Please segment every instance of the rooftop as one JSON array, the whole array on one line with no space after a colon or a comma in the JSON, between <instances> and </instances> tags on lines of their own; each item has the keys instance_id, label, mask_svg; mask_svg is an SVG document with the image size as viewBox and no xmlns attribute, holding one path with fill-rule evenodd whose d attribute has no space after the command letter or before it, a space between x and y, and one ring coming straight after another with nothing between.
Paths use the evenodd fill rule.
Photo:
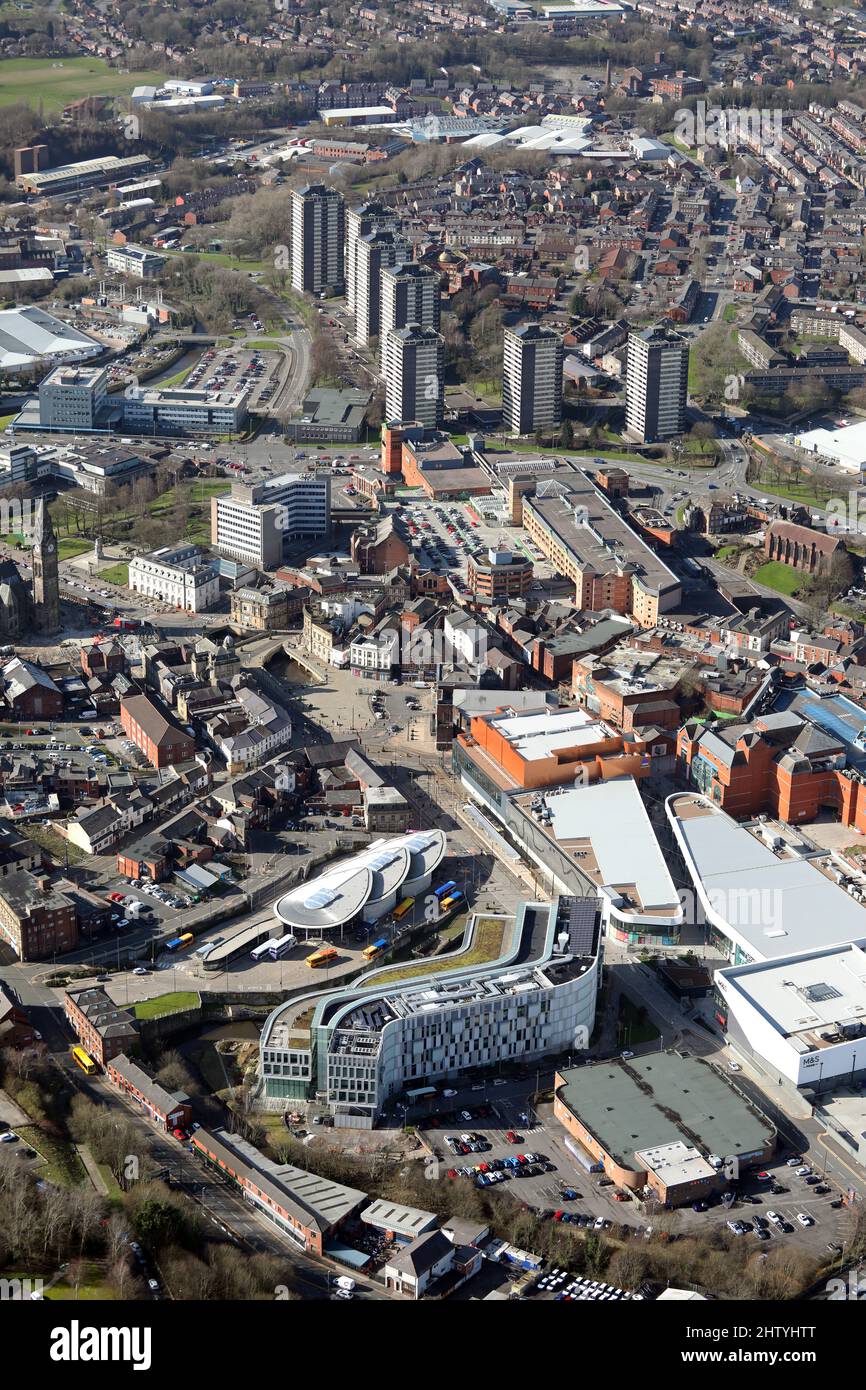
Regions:
<instances>
[{"instance_id":1,"label":"rooftop","mask_svg":"<svg viewBox=\"0 0 866 1390\"><path fill-rule=\"evenodd\" d=\"M394 839L375 841L361 853L350 857L305 883L301 883L279 898L274 905L274 913L281 923L307 931L330 930L347 922L361 911L368 902L375 902L399 888L404 881L419 878L432 871L444 856L446 844L444 831L414 832Z\"/></svg>"},{"instance_id":2,"label":"rooftop","mask_svg":"<svg viewBox=\"0 0 866 1390\"><path fill-rule=\"evenodd\" d=\"M37 359L68 357L73 360L78 356L93 356L103 351L103 346L95 339L36 306L30 305L0 312L0 369L11 370L30 365Z\"/></svg>"},{"instance_id":3,"label":"rooftop","mask_svg":"<svg viewBox=\"0 0 866 1390\"><path fill-rule=\"evenodd\" d=\"M681 920L679 897L636 784L630 776L586 785L524 794L517 799L523 811L551 813L540 822L543 830L575 860L575 867L596 886L623 900L620 905L641 912Z\"/></svg>"},{"instance_id":4,"label":"rooftop","mask_svg":"<svg viewBox=\"0 0 866 1390\"><path fill-rule=\"evenodd\" d=\"M680 581L648 545L611 506L584 473L576 470L539 483L534 494L525 498L524 503L539 519L543 525L574 558L578 566L597 574L634 572L645 587L660 594L670 591L672 597L680 595Z\"/></svg>"},{"instance_id":5,"label":"rooftop","mask_svg":"<svg viewBox=\"0 0 866 1390\"><path fill-rule=\"evenodd\" d=\"M763 1148L773 1133L773 1127L718 1072L701 1058L661 1052L625 1061L602 1062L562 1072L562 1083L557 1095L622 1168L638 1171L643 1165L635 1155L677 1143L721 1156L753 1153Z\"/></svg>"},{"instance_id":6,"label":"rooftop","mask_svg":"<svg viewBox=\"0 0 866 1390\"><path fill-rule=\"evenodd\" d=\"M803 955L733 967L719 973L726 985L749 1003L800 1052L819 1050L839 1040L838 1035L854 1037L864 1028L866 1017L866 939Z\"/></svg>"},{"instance_id":7,"label":"rooftop","mask_svg":"<svg viewBox=\"0 0 866 1390\"><path fill-rule=\"evenodd\" d=\"M865 909L820 870L815 861L789 848L778 854L752 832L697 794L676 794L667 800L667 814L710 919L725 932L754 960L774 959L862 938L866 924Z\"/></svg>"},{"instance_id":8,"label":"rooftop","mask_svg":"<svg viewBox=\"0 0 866 1390\"><path fill-rule=\"evenodd\" d=\"M490 719L490 724L513 748L524 761L543 759L561 749L587 749L615 736L613 730L581 708L549 709L544 711L517 715L510 712Z\"/></svg>"}]
</instances>

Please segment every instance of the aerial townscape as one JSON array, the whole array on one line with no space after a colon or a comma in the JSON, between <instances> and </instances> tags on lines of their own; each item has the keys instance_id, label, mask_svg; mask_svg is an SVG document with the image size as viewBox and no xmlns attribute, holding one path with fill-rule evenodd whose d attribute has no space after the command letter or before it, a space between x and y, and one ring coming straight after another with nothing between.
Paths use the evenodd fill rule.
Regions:
<instances>
[{"instance_id":1,"label":"aerial townscape","mask_svg":"<svg viewBox=\"0 0 866 1390\"><path fill-rule=\"evenodd\" d=\"M387 1304L624 1302L620 1323L671 1321L671 1357L705 1334L741 1339L719 1356L775 1364L777 1343L748 1342L745 1317L804 1334L825 1302L866 1298L866 10L832 0L303 0L7 0L0 20L0 1298L46 1302L67 1319L54 1360L104 1360L73 1302L116 1326L170 1318L176 1303L350 1303L366 1310ZM165 1369L195 1368L199 1338L183 1320Z\"/></svg>"}]
</instances>

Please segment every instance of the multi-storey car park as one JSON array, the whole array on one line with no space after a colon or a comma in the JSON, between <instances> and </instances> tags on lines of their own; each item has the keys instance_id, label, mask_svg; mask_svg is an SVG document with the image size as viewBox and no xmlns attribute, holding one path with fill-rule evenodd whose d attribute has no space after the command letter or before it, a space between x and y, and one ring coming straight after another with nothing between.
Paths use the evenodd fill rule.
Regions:
<instances>
[{"instance_id":1,"label":"multi-storey car park","mask_svg":"<svg viewBox=\"0 0 866 1390\"><path fill-rule=\"evenodd\" d=\"M550 1053L586 1048L594 1025L601 960L601 906L597 897L560 897L550 903L524 902L513 917L470 917L461 949L451 955L373 970L348 987L303 995L278 1006L268 1018L260 1039L259 1098L266 1108L283 1107L287 1102L324 1098L338 1126L369 1128L407 1088L456 1077L470 1068L494 1065L501 1060L536 1059Z\"/></svg>"},{"instance_id":2,"label":"multi-storey car park","mask_svg":"<svg viewBox=\"0 0 866 1390\"><path fill-rule=\"evenodd\" d=\"M680 580L600 493L587 475L577 470L537 482L533 493L522 498L522 520L528 534L557 570L575 583L575 603L578 608L605 609L632 615L644 628L656 625L660 614L678 605L682 595Z\"/></svg>"}]
</instances>

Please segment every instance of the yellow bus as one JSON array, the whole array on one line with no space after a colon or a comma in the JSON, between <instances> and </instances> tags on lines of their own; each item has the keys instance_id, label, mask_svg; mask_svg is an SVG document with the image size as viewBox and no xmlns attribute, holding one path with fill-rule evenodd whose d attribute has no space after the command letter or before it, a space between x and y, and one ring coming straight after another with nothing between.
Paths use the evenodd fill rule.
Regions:
<instances>
[{"instance_id":1,"label":"yellow bus","mask_svg":"<svg viewBox=\"0 0 866 1390\"><path fill-rule=\"evenodd\" d=\"M393 911L394 920L399 920L407 914L411 910L415 903L415 898L408 897L403 899Z\"/></svg>"},{"instance_id":2,"label":"yellow bus","mask_svg":"<svg viewBox=\"0 0 866 1390\"><path fill-rule=\"evenodd\" d=\"M388 937L381 937L369 946L365 948L362 954L368 960L374 959L388 948Z\"/></svg>"},{"instance_id":3,"label":"yellow bus","mask_svg":"<svg viewBox=\"0 0 866 1390\"><path fill-rule=\"evenodd\" d=\"M70 1050L74 1061L85 1073L90 1074L96 1073L98 1068L96 1063L84 1049L79 1046L75 1046Z\"/></svg>"},{"instance_id":4,"label":"yellow bus","mask_svg":"<svg viewBox=\"0 0 866 1390\"><path fill-rule=\"evenodd\" d=\"M315 952L310 956L306 958L306 965L312 968L316 968L331 965L336 961L338 954L335 948L331 947L325 947Z\"/></svg>"}]
</instances>

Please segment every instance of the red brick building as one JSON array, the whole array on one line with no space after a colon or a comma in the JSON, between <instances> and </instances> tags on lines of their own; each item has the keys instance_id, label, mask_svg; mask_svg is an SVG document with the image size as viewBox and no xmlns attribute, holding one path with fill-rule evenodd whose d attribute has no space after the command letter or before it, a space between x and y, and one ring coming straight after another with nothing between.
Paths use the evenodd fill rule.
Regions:
<instances>
[{"instance_id":1,"label":"red brick building","mask_svg":"<svg viewBox=\"0 0 866 1390\"><path fill-rule=\"evenodd\" d=\"M78 941L78 930L74 905L62 894L52 891L47 880L24 869L15 869L0 880L0 940L6 940L20 961L35 961L62 954L74 948Z\"/></svg>"},{"instance_id":2,"label":"red brick building","mask_svg":"<svg viewBox=\"0 0 866 1390\"><path fill-rule=\"evenodd\" d=\"M275 1225L291 1237L300 1248L312 1253L323 1254L325 1240L358 1212L368 1199L366 1193L287 1165L278 1168L250 1145L241 1143L237 1137L218 1129L212 1133L200 1128L192 1135L192 1147L205 1164L236 1185L249 1203L257 1208Z\"/></svg>"},{"instance_id":3,"label":"red brick building","mask_svg":"<svg viewBox=\"0 0 866 1390\"><path fill-rule=\"evenodd\" d=\"M122 1093L135 1102L148 1117L166 1130L189 1126L192 1116L189 1098L184 1092L169 1093L124 1053L120 1053L107 1063L106 1072L108 1078Z\"/></svg>"},{"instance_id":4,"label":"red brick building","mask_svg":"<svg viewBox=\"0 0 866 1390\"><path fill-rule=\"evenodd\" d=\"M112 1059L126 1052L138 1043L139 1029L132 1011L118 1008L102 988L87 987L77 990L68 990L65 995L64 1009L68 1023L86 1052L103 1068Z\"/></svg>"},{"instance_id":5,"label":"red brick building","mask_svg":"<svg viewBox=\"0 0 866 1390\"><path fill-rule=\"evenodd\" d=\"M360 573L364 575L387 573L398 566L406 563L410 557L410 549L394 528L393 520L389 518L359 528L351 536L351 558L359 567Z\"/></svg>"},{"instance_id":6,"label":"red brick building","mask_svg":"<svg viewBox=\"0 0 866 1390\"><path fill-rule=\"evenodd\" d=\"M764 553L769 560L774 560L809 574L830 574L835 557L846 553L846 548L842 540L804 526L782 521L774 521L766 530L764 545Z\"/></svg>"},{"instance_id":7,"label":"red brick building","mask_svg":"<svg viewBox=\"0 0 866 1390\"><path fill-rule=\"evenodd\" d=\"M88 678L125 673L127 664L125 654L122 648L112 640L105 642L94 642L90 647L81 647L80 660L82 670Z\"/></svg>"},{"instance_id":8,"label":"red brick building","mask_svg":"<svg viewBox=\"0 0 866 1390\"><path fill-rule=\"evenodd\" d=\"M140 694L122 700L120 706L120 719L122 727L153 767L159 768L191 760L195 753L195 741L192 735L186 733L169 714L158 707L148 695Z\"/></svg>"},{"instance_id":9,"label":"red brick building","mask_svg":"<svg viewBox=\"0 0 866 1390\"><path fill-rule=\"evenodd\" d=\"M726 724L709 728L689 721L678 734L677 757L684 782L695 787L735 819L749 819L765 811L790 824L807 823L825 809L839 816L842 823L866 834L866 785L845 770L846 751L843 744L812 723L792 714L762 716L747 725Z\"/></svg>"}]
</instances>

